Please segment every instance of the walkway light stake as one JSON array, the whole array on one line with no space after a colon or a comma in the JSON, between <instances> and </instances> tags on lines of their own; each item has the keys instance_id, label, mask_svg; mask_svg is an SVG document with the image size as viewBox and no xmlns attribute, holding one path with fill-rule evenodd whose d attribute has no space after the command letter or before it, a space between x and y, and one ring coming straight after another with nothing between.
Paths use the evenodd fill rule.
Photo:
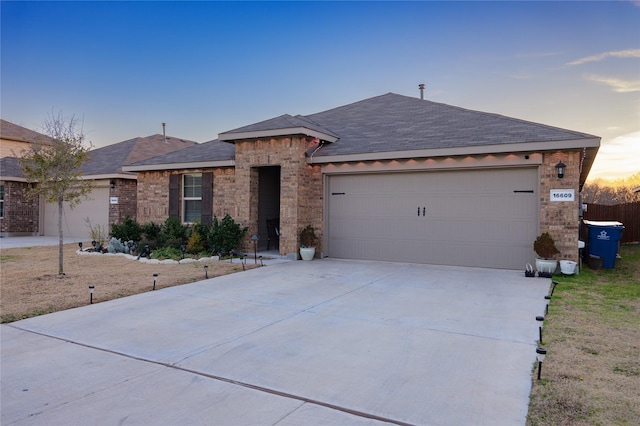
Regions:
<instances>
[{"instance_id":1,"label":"walkway light stake","mask_svg":"<svg viewBox=\"0 0 640 426\"><path fill-rule=\"evenodd\" d=\"M183 259L185 258L186 246L187 245L181 245L182 260Z\"/></svg>"},{"instance_id":2,"label":"walkway light stake","mask_svg":"<svg viewBox=\"0 0 640 426\"><path fill-rule=\"evenodd\" d=\"M545 315L549 314L548 313L549 305L551 298L552 297L548 295L546 296L545 297L546 306L545 309Z\"/></svg>"},{"instance_id":3,"label":"walkway light stake","mask_svg":"<svg viewBox=\"0 0 640 426\"><path fill-rule=\"evenodd\" d=\"M155 272L153 275L153 290L157 289L156 288L156 280L158 276L157 272L156 274Z\"/></svg>"},{"instance_id":4,"label":"walkway light stake","mask_svg":"<svg viewBox=\"0 0 640 426\"><path fill-rule=\"evenodd\" d=\"M90 304L94 303L93 302L93 299L94 285L89 285L90 297Z\"/></svg>"},{"instance_id":5,"label":"walkway light stake","mask_svg":"<svg viewBox=\"0 0 640 426\"><path fill-rule=\"evenodd\" d=\"M263 261L263 256L259 256L261 266L264 266Z\"/></svg>"},{"instance_id":6,"label":"walkway light stake","mask_svg":"<svg viewBox=\"0 0 640 426\"><path fill-rule=\"evenodd\" d=\"M82 251L83 243L81 242L78 243L79 249L81 251Z\"/></svg>"},{"instance_id":7,"label":"walkway light stake","mask_svg":"<svg viewBox=\"0 0 640 426\"><path fill-rule=\"evenodd\" d=\"M536 350L536 356L538 363L538 372L537 379L540 380L541 378L541 374L542 364L545 358L546 354L546 349L542 347L538 347Z\"/></svg>"},{"instance_id":8,"label":"walkway light stake","mask_svg":"<svg viewBox=\"0 0 640 426\"><path fill-rule=\"evenodd\" d=\"M254 246L254 263L257 264L257 244L259 240L259 235L255 234L254 234L252 235L251 236L251 241L253 242Z\"/></svg>"},{"instance_id":9,"label":"walkway light stake","mask_svg":"<svg viewBox=\"0 0 640 426\"><path fill-rule=\"evenodd\" d=\"M539 327L539 341L541 345L543 340L542 334L542 332L544 317L542 316L536 316L536 321L538 321Z\"/></svg>"},{"instance_id":10,"label":"walkway light stake","mask_svg":"<svg viewBox=\"0 0 640 426\"><path fill-rule=\"evenodd\" d=\"M555 288L558 284L558 282L556 281L552 281L552 286L551 293L550 295L552 296L554 292Z\"/></svg>"},{"instance_id":11,"label":"walkway light stake","mask_svg":"<svg viewBox=\"0 0 640 426\"><path fill-rule=\"evenodd\" d=\"M204 265L205 274L205 278L208 279L208 265Z\"/></svg>"}]
</instances>

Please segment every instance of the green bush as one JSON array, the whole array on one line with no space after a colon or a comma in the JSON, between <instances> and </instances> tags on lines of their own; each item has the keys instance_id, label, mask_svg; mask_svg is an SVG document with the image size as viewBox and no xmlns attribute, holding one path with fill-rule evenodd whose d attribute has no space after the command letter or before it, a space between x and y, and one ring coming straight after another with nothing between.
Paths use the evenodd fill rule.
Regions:
<instances>
[{"instance_id":1,"label":"green bush","mask_svg":"<svg viewBox=\"0 0 640 426\"><path fill-rule=\"evenodd\" d=\"M199 232L192 230L192 231L186 246L186 252L193 254L197 254L205 250L205 242Z\"/></svg>"},{"instance_id":2,"label":"green bush","mask_svg":"<svg viewBox=\"0 0 640 426\"><path fill-rule=\"evenodd\" d=\"M187 235L188 227L181 224L180 220L176 217L170 217L165 220L162 226L161 234L163 235L165 245L171 246L179 249L181 245L187 241Z\"/></svg>"},{"instance_id":3,"label":"green bush","mask_svg":"<svg viewBox=\"0 0 640 426\"><path fill-rule=\"evenodd\" d=\"M219 222L217 216L214 216L212 225L209 233L207 236L207 242L209 247L212 252L224 255L229 253L238 246L248 231L247 227L242 228L228 214Z\"/></svg>"},{"instance_id":4,"label":"green bush","mask_svg":"<svg viewBox=\"0 0 640 426\"><path fill-rule=\"evenodd\" d=\"M124 242L129 241L140 241L143 231L143 227L140 225L129 216L127 216L122 224L118 224L114 223L111 227L111 237L112 237Z\"/></svg>"},{"instance_id":5,"label":"green bush","mask_svg":"<svg viewBox=\"0 0 640 426\"><path fill-rule=\"evenodd\" d=\"M151 252L151 258L160 260L169 259L179 260L182 256L181 250L173 247L163 247L155 250Z\"/></svg>"}]
</instances>

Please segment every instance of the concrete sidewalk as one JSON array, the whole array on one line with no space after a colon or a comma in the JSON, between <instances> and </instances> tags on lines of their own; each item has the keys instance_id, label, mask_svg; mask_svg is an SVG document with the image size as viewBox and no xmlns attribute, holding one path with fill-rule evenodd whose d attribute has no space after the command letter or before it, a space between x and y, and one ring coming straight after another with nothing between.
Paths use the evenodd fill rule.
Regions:
<instances>
[{"instance_id":1,"label":"concrete sidewalk","mask_svg":"<svg viewBox=\"0 0 640 426\"><path fill-rule=\"evenodd\" d=\"M542 315L550 279L526 278L518 271L324 259L311 262L289 262L2 325L1 424L6 425L96 424L214 425L418 424L437 425L521 425L525 424L537 335L536 315Z\"/></svg>"}]
</instances>

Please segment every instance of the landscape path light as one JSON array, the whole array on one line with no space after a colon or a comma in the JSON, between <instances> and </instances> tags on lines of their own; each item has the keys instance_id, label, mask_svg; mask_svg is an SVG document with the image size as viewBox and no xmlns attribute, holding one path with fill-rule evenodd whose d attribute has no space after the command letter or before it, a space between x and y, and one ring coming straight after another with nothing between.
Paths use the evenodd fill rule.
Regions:
<instances>
[{"instance_id":1,"label":"landscape path light","mask_svg":"<svg viewBox=\"0 0 640 426\"><path fill-rule=\"evenodd\" d=\"M83 243L81 242L78 243L79 249L81 251L82 251Z\"/></svg>"},{"instance_id":2,"label":"landscape path light","mask_svg":"<svg viewBox=\"0 0 640 426\"><path fill-rule=\"evenodd\" d=\"M543 339L542 334L542 330L543 326L544 318L543 316L536 316L536 321L538 322L539 326L539 342L542 344Z\"/></svg>"},{"instance_id":3,"label":"landscape path light","mask_svg":"<svg viewBox=\"0 0 640 426\"><path fill-rule=\"evenodd\" d=\"M157 289L156 288L156 280L158 276L157 272L156 274L155 272L153 275L153 290Z\"/></svg>"},{"instance_id":4,"label":"landscape path light","mask_svg":"<svg viewBox=\"0 0 640 426\"><path fill-rule=\"evenodd\" d=\"M546 296L545 297L546 306L545 309L545 315L549 314L548 313L549 305L551 298L552 297L548 295Z\"/></svg>"},{"instance_id":5,"label":"landscape path light","mask_svg":"<svg viewBox=\"0 0 640 426\"><path fill-rule=\"evenodd\" d=\"M93 299L94 285L89 285L90 299L90 304L94 303L93 302Z\"/></svg>"},{"instance_id":6,"label":"landscape path light","mask_svg":"<svg viewBox=\"0 0 640 426\"><path fill-rule=\"evenodd\" d=\"M554 292L555 288L558 284L558 282L554 280L552 281L551 296L552 296Z\"/></svg>"},{"instance_id":7,"label":"landscape path light","mask_svg":"<svg viewBox=\"0 0 640 426\"><path fill-rule=\"evenodd\" d=\"M538 363L538 370L537 379L540 380L541 378L541 371L543 362L545 358L547 352L545 348L543 347L538 347L536 350L536 356Z\"/></svg>"},{"instance_id":8,"label":"landscape path light","mask_svg":"<svg viewBox=\"0 0 640 426\"><path fill-rule=\"evenodd\" d=\"M208 279L208 265L204 265L205 275L205 279Z\"/></svg>"}]
</instances>

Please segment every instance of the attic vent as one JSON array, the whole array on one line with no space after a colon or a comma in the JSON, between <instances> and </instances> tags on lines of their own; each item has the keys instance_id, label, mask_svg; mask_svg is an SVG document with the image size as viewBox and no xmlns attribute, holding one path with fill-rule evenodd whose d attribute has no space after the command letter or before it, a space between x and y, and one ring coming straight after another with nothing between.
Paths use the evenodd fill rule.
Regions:
<instances>
[{"instance_id":1,"label":"attic vent","mask_svg":"<svg viewBox=\"0 0 640 426\"><path fill-rule=\"evenodd\" d=\"M164 122L162 123L163 133L163 142L166 143L167 143L166 134L166 123Z\"/></svg>"},{"instance_id":2,"label":"attic vent","mask_svg":"<svg viewBox=\"0 0 640 426\"><path fill-rule=\"evenodd\" d=\"M423 100L424 100L424 95L425 85L426 84L422 83L420 84L419 85L420 95L420 99Z\"/></svg>"}]
</instances>

